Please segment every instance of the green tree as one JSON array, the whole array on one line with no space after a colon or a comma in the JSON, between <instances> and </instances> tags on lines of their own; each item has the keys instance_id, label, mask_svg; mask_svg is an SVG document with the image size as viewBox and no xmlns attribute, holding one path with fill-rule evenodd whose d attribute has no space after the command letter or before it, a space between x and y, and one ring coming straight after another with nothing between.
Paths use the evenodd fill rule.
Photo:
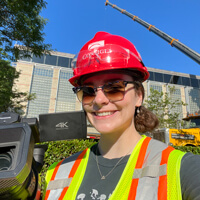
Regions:
<instances>
[{"instance_id":1,"label":"green tree","mask_svg":"<svg viewBox=\"0 0 200 200\"><path fill-rule=\"evenodd\" d=\"M35 94L30 94L27 92L19 92L14 86L13 88L16 79L19 77L20 73L16 71L16 69L15 68L11 66L9 61L1 60L0 61L0 113L2 112L13 111L21 115L25 113L24 112L23 110L26 106L26 103L27 101L35 99Z\"/></svg>"},{"instance_id":2,"label":"green tree","mask_svg":"<svg viewBox=\"0 0 200 200\"><path fill-rule=\"evenodd\" d=\"M0 3L0 59L17 60L21 56L28 56L31 51L35 56L40 56L44 53L49 53L51 46L50 44L44 44L44 36L43 29L47 22L48 21L39 15L42 9L46 7L46 2L43 0L1 0ZM14 45L15 42L19 45Z\"/></svg>"},{"instance_id":3,"label":"green tree","mask_svg":"<svg viewBox=\"0 0 200 200\"><path fill-rule=\"evenodd\" d=\"M177 127L181 122L181 118L182 110L178 111L177 110L176 108L182 106L186 106L186 104L182 101L179 99L173 99L172 96L173 95L175 91L175 87L172 87L168 86L168 92L159 92L159 91L152 88L150 88L150 94L146 100L144 101L144 105L155 114L158 118L160 123L159 128L177 128Z\"/></svg>"}]
</instances>

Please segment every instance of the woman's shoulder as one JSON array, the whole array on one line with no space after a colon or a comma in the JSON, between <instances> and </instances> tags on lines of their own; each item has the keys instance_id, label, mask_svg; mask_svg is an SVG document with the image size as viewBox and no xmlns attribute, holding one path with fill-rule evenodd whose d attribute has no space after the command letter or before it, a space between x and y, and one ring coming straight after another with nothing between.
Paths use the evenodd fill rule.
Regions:
<instances>
[{"instance_id":1,"label":"woman's shoulder","mask_svg":"<svg viewBox=\"0 0 200 200\"><path fill-rule=\"evenodd\" d=\"M200 169L199 171L200 161L200 155L196 155L191 153L186 153L183 157L181 161L181 171L183 174L192 173L195 171L196 171L196 173L200 175Z\"/></svg>"},{"instance_id":2,"label":"woman's shoulder","mask_svg":"<svg viewBox=\"0 0 200 200\"><path fill-rule=\"evenodd\" d=\"M148 149L152 152L156 153L160 153L167 148L168 148L168 145L167 144L155 139L151 138L151 139L148 145Z\"/></svg>"},{"instance_id":3,"label":"woman's shoulder","mask_svg":"<svg viewBox=\"0 0 200 200\"><path fill-rule=\"evenodd\" d=\"M180 174L181 184L183 199L200 199L200 169L199 171L200 163L200 155L195 155L191 153L186 153L183 157L181 161L181 165Z\"/></svg>"},{"instance_id":4,"label":"woman's shoulder","mask_svg":"<svg viewBox=\"0 0 200 200\"><path fill-rule=\"evenodd\" d=\"M182 172L184 176L184 174L187 175L187 173L192 173L196 172L195 173L200 175L200 169L199 171L200 161L200 155L196 155L191 153L186 153L183 157L181 161L181 174Z\"/></svg>"}]
</instances>

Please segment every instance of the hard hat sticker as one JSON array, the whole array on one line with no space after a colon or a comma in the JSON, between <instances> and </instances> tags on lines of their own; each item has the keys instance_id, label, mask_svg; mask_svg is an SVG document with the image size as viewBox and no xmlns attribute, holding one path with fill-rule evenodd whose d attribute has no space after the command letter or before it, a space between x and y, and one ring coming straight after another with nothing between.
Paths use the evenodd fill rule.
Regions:
<instances>
[{"instance_id":1,"label":"hard hat sticker","mask_svg":"<svg viewBox=\"0 0 200 200\"><path fill-rule=\"evenodd\" d=\"M102 40L100 41L99 41L92 43L88 45L88 50L90 50L96 48L103 47L105 43L105 42L106 41Z\"/></svg>"}]
</instances>

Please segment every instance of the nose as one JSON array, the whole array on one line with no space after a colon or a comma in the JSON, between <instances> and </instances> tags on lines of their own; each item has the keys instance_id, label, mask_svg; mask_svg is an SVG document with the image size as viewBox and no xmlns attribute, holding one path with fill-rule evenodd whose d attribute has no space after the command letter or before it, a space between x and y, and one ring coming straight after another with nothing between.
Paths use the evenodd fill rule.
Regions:
<instances>
[{"instance_id":1,"label":"nose","mask_svg":"<svg viewBox=\"0 0 200 200\"><path fill-rule=\"evenodd\" d=\"M109 103L109 100L106 96L101 88L98 88L96 92L96 95L94 100L93 103L99 106L104 105Z\"/></svg>"}]
</instances>

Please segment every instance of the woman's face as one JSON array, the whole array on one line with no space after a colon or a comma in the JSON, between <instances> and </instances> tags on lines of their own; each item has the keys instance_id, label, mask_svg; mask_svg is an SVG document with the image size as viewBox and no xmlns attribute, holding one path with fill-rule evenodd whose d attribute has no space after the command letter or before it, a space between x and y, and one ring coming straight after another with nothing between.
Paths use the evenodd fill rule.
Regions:
<instances>
[{"instance_id":1,"label":"woman's face","mask_svg":"<svg viewBox=\"0 0 200 200\"><path fill-rule=\"evenodd\" d=\"M136 92L133 84L128 84L125 89L124 99L119 101L114 102L110 102L108 98L105 95L101 88L97 90L95 98L92 103L88 105L83 105L83 107L86 112L88 119L93 126L102 134L106 134L119 132L123 132L127 129L134 125L134 119L135 107L141 106L142 100L142 96L140 92ZM94 75L84 80L83 85L92 85L96 87L104 85L105 83L115 81L115 80L134 81L132 77L125 74L113 73L111 74L105 73L103 74Z\"/></svg>"}]
</instances>

